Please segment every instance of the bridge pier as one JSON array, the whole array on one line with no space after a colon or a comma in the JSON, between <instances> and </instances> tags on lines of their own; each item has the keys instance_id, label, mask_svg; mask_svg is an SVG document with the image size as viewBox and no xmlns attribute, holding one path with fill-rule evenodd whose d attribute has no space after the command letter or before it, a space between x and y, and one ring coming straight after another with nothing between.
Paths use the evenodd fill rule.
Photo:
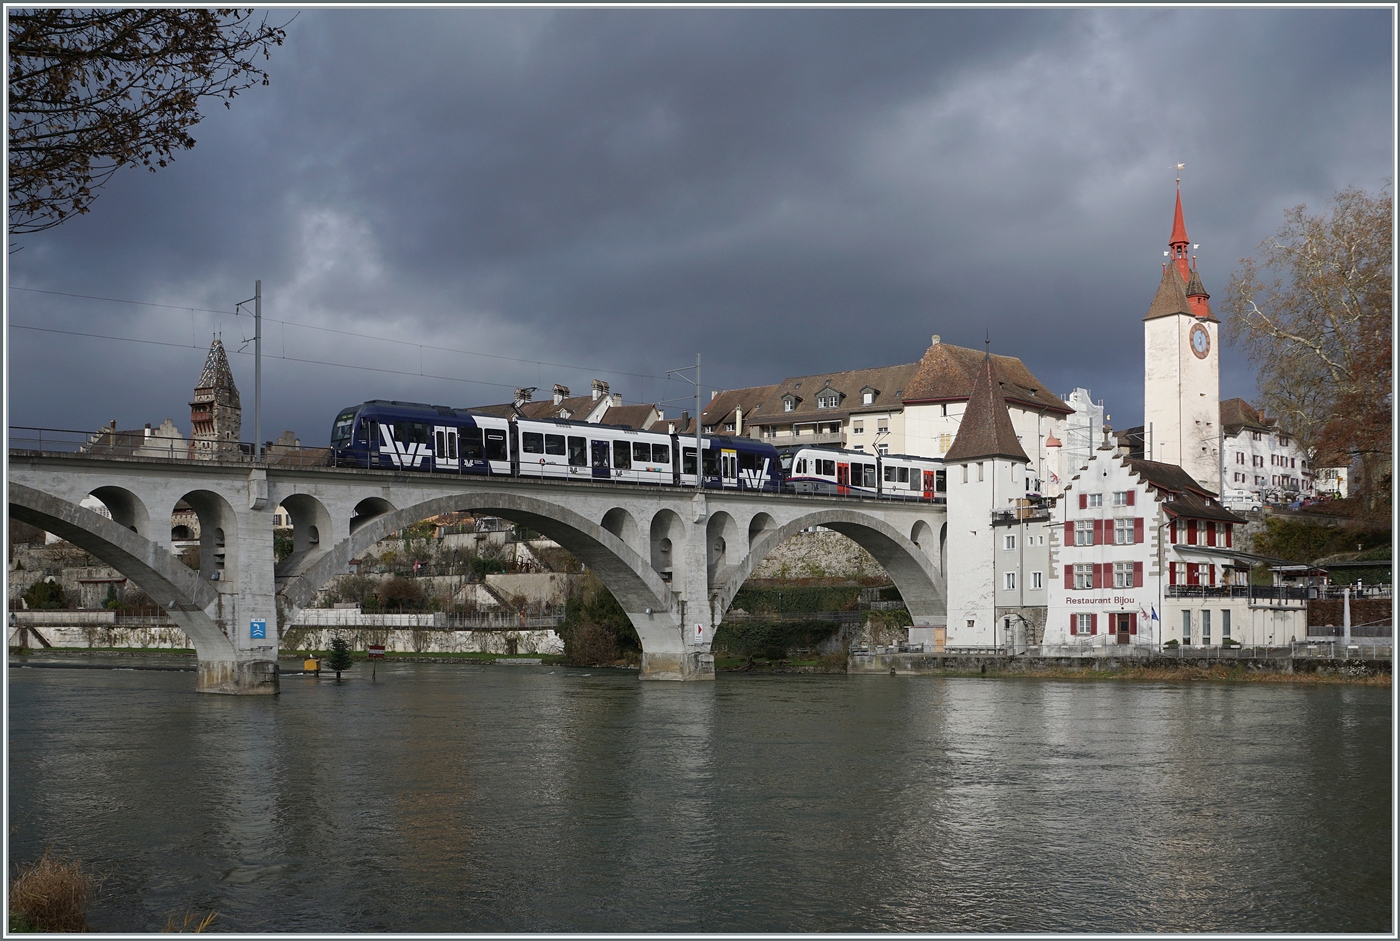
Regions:
<instances>
[{"instance_id":1,"label":"bridge pier","mask_svg":"<svg viewBox=\"0 0 1400 941\"><path fill-rule=\"evenodd\" d=\"M699 648L680 651L648 652L644 650L642 655L640 678L644 680L679 681L713 681L715 677L714 657L708 650Z\"/></svg>"},{"instance_id":2,"label":"bridge pier","mask_svg":"<svg viewBox=\"0 0 1400 941\"><path fill-rule=\"evenodd\" d=\"M276 660L213 660L199 659L196 692L235 695L276 695L279 691L279 669Z\"/></svg>"}]
</instances>

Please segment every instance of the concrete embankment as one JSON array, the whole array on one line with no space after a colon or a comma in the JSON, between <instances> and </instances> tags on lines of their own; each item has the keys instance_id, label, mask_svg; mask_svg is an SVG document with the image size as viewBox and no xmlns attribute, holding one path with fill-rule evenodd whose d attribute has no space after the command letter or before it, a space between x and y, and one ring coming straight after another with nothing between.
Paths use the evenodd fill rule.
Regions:
<instances>
[{"instance_id":1,"label":"concrete embankment","mask_svg":"<svg viewBox=\"0 0 1400 941\"><path fill-rule=\"evenodd\" d=\"M1393 663L1388 659L1331 658L1321 657L1232 658L1218 660L1166 657L1041 657L921 653L867 653L850 655L846 671L851 674L1040 676L1044 677L1154 679L1274 679L1282 681L1365 681L1390 683Z\"/></svg>"}]
</instances>

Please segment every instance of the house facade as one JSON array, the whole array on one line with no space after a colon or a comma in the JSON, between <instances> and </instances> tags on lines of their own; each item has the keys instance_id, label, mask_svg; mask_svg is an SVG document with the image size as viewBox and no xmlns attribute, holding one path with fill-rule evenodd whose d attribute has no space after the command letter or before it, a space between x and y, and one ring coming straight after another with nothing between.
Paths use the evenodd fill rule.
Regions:
<instances>
[{"instance_id":1,"label":"house facade","mask_svg":"<svg viewBox=\"0 0 1400 941\"><path fill-rule=\"evenodd\" d=\"M1234 398L1221 403L1221 423L1224 430L1225 492L1247 492L1257 497L1261 503L1281 502L1314 496L1316 492L1315 470L1310 466L1308 454L1297 444L1297 439L1278 428L1276 420L1265 416L1242 399Z\"/></svg>"},{"instance_id":2,"label":"house facade","mask_svg":"<svg viewBox=\"0 0 1400 941\"><path fill-rule=\"evenodd\" d=\"M1051 565L1057 576L1049 590L1045 645L1145 653L1172 644L1214 648L1234 641L1247 646L1283 644L1306 635L1306 603L1281 591L1248 585L1252 557L1235 546L1245 520L1226 510L1211 492L1176 466L1137 459L1110 443L1106 442L1066 487L1050 531Z\"/></svg>"}]
</instances>

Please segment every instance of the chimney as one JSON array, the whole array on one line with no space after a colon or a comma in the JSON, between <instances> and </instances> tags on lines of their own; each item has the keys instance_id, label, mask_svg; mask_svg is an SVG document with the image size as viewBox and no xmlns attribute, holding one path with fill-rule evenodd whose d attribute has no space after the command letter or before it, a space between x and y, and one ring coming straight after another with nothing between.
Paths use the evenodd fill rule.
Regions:
<instances>
[{"instance_id":1,"label":"chimney","mask_svg":"<svg viewBox=\"0 0 1400 941\"><path fill-rule=\"evenodd\" d=\"M712 401L718 395L720 390L716 389L712 390L711 399Z\"/></svg>"},{"instance_id":2,"label":"chimney","mask_svg":"<svg viewBox=\"0 0 1400 941\"><path fill-rule=\"evenodd\" d=\"M591 397L594 402L609 393L609 384L604 381L596 379L592 381L591 390Z\"/></svg>"},{"instance_id":3,"label":"chimney","mask_svg":"<svg viewBox=\"0 0 1400 941\"><path fill-rule=\"evenodd\" d=\"M514 404L516 408L530 402L535 388L533 387L517 388L515 391Z\"/></svg>"},{"instance_id":4,"label":"chimney","mask_svg":"<svg viewBox=\"0 0 1400 941\"><path fill-rule=\"evenodd\" d=\"M678 431L684 432L689 423L689 415L687 410L682 410L679 422Z\"/></svg>"},{"instance_id":5,"label":"chimney","mask_svg":"<svg viewBox=\"0 0 1400 941\"><path fill-rule=\"evenodd\" d=\"M735 408L734 418L735 428L735 435L743 435L743 410L741 406Z\"/></svg>"},{"instance_id":6,"label":"chimney","mask_svg":"<svg viewBox=\"0 0 1400 941\"><path fill-rule=\"evenodd\" d=\"M570 397L570 388L561 384L555 384L552 391L553 395L552 401L555 406L559 406L565 398Z\"/></svg>"},{"instance_id":7,"label":"chimney","mask_svg":"<svg viewBox=\"0 0 1400 941\"><path fill-rule=\"evenodd\" d=\"M618 393L613 393L612 396L611 406L617 407L622 405L622 396Z\"/></svg>"},{"instance_id":8,"label":"chimney","mask_svg":"<svg viewBox=\"0 0 1400 941\"><path fill-rule=\"evenodd\" d=\"M941 340L940 335L934 334L931 339L931 345L935 346L940 344Z\"/></svg>"}]
</instances>

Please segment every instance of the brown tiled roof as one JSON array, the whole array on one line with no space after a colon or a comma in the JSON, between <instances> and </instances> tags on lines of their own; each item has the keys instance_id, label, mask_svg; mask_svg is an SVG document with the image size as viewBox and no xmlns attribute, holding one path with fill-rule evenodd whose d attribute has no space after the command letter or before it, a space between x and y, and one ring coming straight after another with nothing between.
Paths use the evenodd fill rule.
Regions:
<instances>
[{"instance_id":1,"label":"brown tiled roof","mask_svg":"<svg viewBox=\"0 0 1400 941\"><path fill-rule=\"evenodd\" d=\"M1129 466L1135 473L1146 481L1162 490L1175 494L1193 493L1206 497L1215 497L1214 493L1202 486L1181 467L1160 462L1135 459L1129 459Z\"/></svg>"},{"instance_id":2,"label":"brown tiled roof","mask_svg":"<svg viewBox=\"0 0 1400 941\"><path fill-rule=\"evenodd\" d=\"M1226 436L1232 436L1247 428L1254 431L1270 432L1274 421L1263 417L1248 402L1241 398L1226 399L1220 403L1220 423Z\"/></svg>"},{"instance_id":3,"label":"brown tiled roof","mask_svg":"<svg viewBox=\"0 0 1400 941\"><path fill-rule=\"evenodd\" d=\"M1186 285L1181 276L1176 264L1168 263L1164 267L1161 281L1144 320L1155 319L1179 314L1192 315L1189 303L1187 299Z\"/></svg>"},{"instance_id":4,"label":"brown tiled roof","mask_svg":"<svg viewBox=\"0 0 1400 941\"><path fill-rule=\"evenodd\" d=\"M839 422L852 415L867 412L901 410L906 386L917 370L918 364L899 365L787 378L775 386L767 387L770 391L760 406L746 420L746 424L784 424L824 421ZM828 388L842 396L837 408L817 408L817 398ZM801 399L793 411L783 411L783 399L790 394ZM864 405L862 391L868 387L877 393L872 405Z\"/></svg>"},{"instance_id":5,"label":"brown tiled roof","mask_svg":"<svg viewBox=\"0 0 1400 941\"><path fill-rule=\"evenodd\" d=\"M703 409L703 422L707 426L722 424L732 419L736 409L742 409L744 424L748 424L750 417L773 393L778 387L774 385L720 391Z\"/></svg>"},{"instance_id":6,"label":"brown tiled roof","mask_svg":"<svg viewBox=\"0 0 1400 941\"><path fill-rule=\"evenodd\" d=\"M636 404L624 406L610 406L603 416L601 424L615 426L626 426L638 430L645 430L648 426L647 422L655 416L658 410L653 404Z\"/></svg>"},{"instance_id":7,"label":"brown tiled roof","mask_svg":"<svg viewBox=\"0 0 1400 941\"><path fill-rule=\"evenodd\" d=\"M1172 516L1202 519L1244 524L1248 521L1230 512L1218 504L1205 500L1193 493L1188 493L1177 496L1174 500L1162 502L1161 507Z\"/></svg>"},{"instance_id":8,"label":"brown tiled roof","mask_svg":"<svg viewBox=\"0 0 1400 941\"><path fill-rule=\"evenodd\" d=\"M562 399L559 405L555 405L552 398L524 403L518 409L511 403L473 407L469 411L504 417L519 414L531 419L543 420L563 418L563 412L567 411L572 420L582 420L598 403L589 395Z\"/></svg>"},{"instance_id":9,"label":"brown tiled roof","mask_svg":"<svg viewBox=\"0 0 1400 941\"><path fill-rule=\"evenodd\" d=\"M922 402L963 401L969 398L976 377L986 353L936 341L926 351L902 397L906 404ZM1073 411L1035 377L1019 358L992 354L991 363L1005 399L1019 406L1068 415Z\"/></svg>"},{"instance_id":10,"label":"brown tiled roof","mask_svg":"<svg viewBox=\"0 0 1400 941\"><path fill-rule=\"evenodd\" d=\"M1004 396L994 376L994 365L990 354L984 354L983 363L975 378L956 437L944 457L946 464L988 458L1004 458L1029 464L1029 460L1018 440L1007 409Z\"/></svg>"},{"instance_id":11,"label":"brown tiled roof","mask_svg":"<svg viewBox=\"0 0 1400 941\"><path fill-rule=\"evenodd\" d=\"M1197 296L1204 296L1208 298L1209 296L1204 287L1197 269L1193 268L1186 289L1186 293L1188 297Z\"/></svg>"}]
</instances>

